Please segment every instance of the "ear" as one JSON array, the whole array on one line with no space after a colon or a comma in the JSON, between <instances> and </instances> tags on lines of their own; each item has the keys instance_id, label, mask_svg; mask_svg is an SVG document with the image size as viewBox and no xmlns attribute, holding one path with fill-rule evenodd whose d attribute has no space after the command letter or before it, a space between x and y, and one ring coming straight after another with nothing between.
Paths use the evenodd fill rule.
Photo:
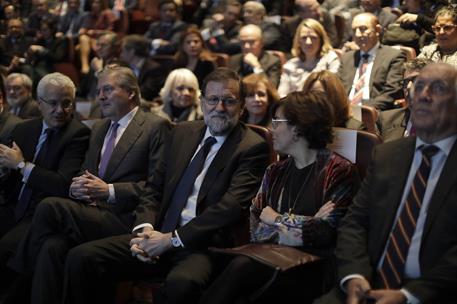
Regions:
<instances>
[{"instance_id":1,"label":"ear","mask_svg":"<svg viewBox=\"0 0 457 304\"><path fill-rule=\"evenodd\" d=\"M380 24L376 24L375 29L375 30L379 37L379 34L380 36L383 30L382 26Z\"/></svg>"}]
</instances>

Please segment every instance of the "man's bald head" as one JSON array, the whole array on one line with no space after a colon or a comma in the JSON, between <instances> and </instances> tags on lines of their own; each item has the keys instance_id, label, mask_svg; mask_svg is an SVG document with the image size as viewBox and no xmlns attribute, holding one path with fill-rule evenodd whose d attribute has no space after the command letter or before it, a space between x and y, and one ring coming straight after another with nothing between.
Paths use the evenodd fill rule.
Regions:
<instances>
[{"instance_id":1,"label":"man's bald head","mask_svg":"<svg viewBox=\"0 0 457 304\"><path fill-rule=\"evenodd\" d=\"M252 24L248 25L244 26L240 29L239 35L239 39L241 44L242 54L252 53L256 56L259 57L263 49L263 41L262 32L259 26Z\"/></svg>"}]
</instances>

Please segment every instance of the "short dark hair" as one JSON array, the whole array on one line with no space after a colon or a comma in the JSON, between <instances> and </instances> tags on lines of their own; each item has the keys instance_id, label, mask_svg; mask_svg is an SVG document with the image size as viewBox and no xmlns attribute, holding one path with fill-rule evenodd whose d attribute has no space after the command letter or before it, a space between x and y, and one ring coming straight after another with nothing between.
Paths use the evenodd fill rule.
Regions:
<instances>
[{"instance_id":1,"label":"short dark hair","mask_svg":"<svg viewBox=\"0 0 457 304\"><path fill-rule=\"evenodd\" d=\"M234 80L238 83L239 91L239 98L242 105L243 107L244 103L244 93L242 89L241 79L238 74L234 70L227 68L223 67L219 67L205 77L205 78L202 85L201 90L202 95L205 97L207 84L210 82L226 82L230 80Z\"/></svg>"},{"instance_id":2,"label":"short dark hair","mask_svg":"<svg viewBox=\"0 0 457 304\"><path fill-rule=\"evenodd\" d=\"M179 8L179 6L176 2L172 0L160 0L159 3L159 9L163 7L161 6L168 4L172 4L174 5L176 10L180 9Z\"/></svg>"},{"instance_id":3,"label":"short dark hair","mask_svg":"<svg viewBox=\"0 0 457 304\"><path fill-rule=\"evenodd\" d=\"M149 56L150 44L146 38L144 36L136 34L131 34L133 35L128 35L123 38L122 44L123 48L125 48L129 50L134 50L134 54L137 56L144 58Z\"/></svg>"},{"instance_id":4,"label":"short dark hair","mask_svg":"<svg viewBox=\"0 0 457 304\"><path fill-rule=\"evenodd\" d=\"M278 102L280 103L273 105L273 115L278 108L282 108L286 119L288 120L288 125L296 127L297 135L306 139L309 144L309 148L314 149L320 149L325 148L327 144L331 142L333 138L333 133L332 129L334 120L334 115L332 107L326 100L326 95L322 92L312 90L308 92L292 92Z\"/></svg>"}]
</instances>

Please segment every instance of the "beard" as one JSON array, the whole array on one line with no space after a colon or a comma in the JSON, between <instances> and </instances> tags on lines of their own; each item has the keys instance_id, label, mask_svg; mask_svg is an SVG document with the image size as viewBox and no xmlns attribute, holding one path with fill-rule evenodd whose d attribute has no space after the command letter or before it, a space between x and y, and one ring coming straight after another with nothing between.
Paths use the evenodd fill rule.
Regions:
<instances>
[{"instance_id":1,"label":"beard","mask_svg":"<svg viewBox=\"0 0 457 304\"><path fill-rule=\"evenodd\" d=\"M239 115L230 116L227 112L221 112L213 111L204 116L204 120L212 135L216 136L225 135L237 124L239 119Z\"/></svg>"},{"instance_id":2,"label":"beard","mask_svg":"<svg viewBox=\"0 0 457 304\"><path fill-rule=\"evenodd\" d=\"M21 106L25 103L28 98L29 97L25 97L22 96L18 97L7 97L7 99L6 99L9 105L14 108L17 107Z\"/></svg>"}]
</instances>

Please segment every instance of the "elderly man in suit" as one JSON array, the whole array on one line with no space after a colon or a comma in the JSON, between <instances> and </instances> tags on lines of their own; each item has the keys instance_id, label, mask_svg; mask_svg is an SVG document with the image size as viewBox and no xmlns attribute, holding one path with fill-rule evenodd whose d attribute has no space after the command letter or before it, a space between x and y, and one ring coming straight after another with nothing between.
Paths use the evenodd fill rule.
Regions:
<instances>
[{"instance_id":1,"label":"elderly man in suit","mask_svg":"<svg viewBox=\"0 0 457 304\"><path fill-rule=\"evenodd\" d=\"M203 84L202 110L204 114L204 121L185 122L176 126L166 144L164 156L151 182L151 192L143 198L155 206L137 220L133 238L129 234L84 244L73 249L68 255L65 268L65 303L96 303L100 301L111 301L104 287L118 278L145 276L152 278L164 278L163 288L155 294L154 303L195 303L211 277L215 267L207 249L211 246L229 247L234 245L233 225L238 224L247 213L248 207L259 185L268 161L268 147L265 141L238 120L244 104L241 98L239 77L234 71L221 67L208 75Z\"/></svg>"},{"instance_id":2,"label":"elderly man in suit","mask_svg":"<svg viewBox=\"0 0 457 304\"><path fill-rule=\"evenodd\" d=\"M382 29L376 16L370 13L362 13L355 16L352 23L352 27L355 42L360 50L346 52L342 57L340 68L338 73L347 92L350 100L352 104L358 105L362 104L372 106L379 110L386 110L394 107L394 100L402 97L403 64L406 58L402 51L380 44L379 39Z\"/></svg>"},{"instance_id":3,"label":"elderly man in suit","mask_svg":"<svg viewBox=\"0 0 457 304\"><path fill-rule=\"evenodd\" d=\"M35 208L43 198L51 196L66 196L72 179L77 173L82 163L89 141L90 130L80 122L72 118L75 94L75 87L72 81L65 75L58 73L51 73L41 79L37 87L38 105L43 117L25 121L17 125L12 132L10 146L0 144L0 166L8 169L9 173L0 185L4 201L0 206L0 279L10 280L5 269L7 259L12 255L22 236L29 228Z\"/></svg>"},{"instance_id":4,"label":"elderly man in suit","mask_svg":"<svg viewBox=\"0 0 457 304\"><path fill-rule=\"evenodd\" d=\"M74 177L69 189L70 199L52 197L41 201L35 212L31 228L24 236L18 248L17 253L10 262L12 269L24 275L33 275L31 299L33 303L60 303L62 294L63 266L68 250L76 245L89 241L115 235L128 233L136 222L147 209L148 202L139 198L146 192L146 180L153 176L154 168L160 159L162 151L162 144L169 131L169 124L166 120L152 114L143 112L139 109L140 95L137 79L128 67L106 67L99 76L97 91L101 110L105 118L93 126L89 147L82 166L80 176Z\"/></svg>"},{"instance_id":5,"label":"elderly man in suit","mask_svg":"<svg viewBox=\"0 0 457 304\"><path fill-rule=\"evenodd\" d=\"M275 86L276 88L279 83L281 71L281 64L279 58L263 50L263 44L262 31L258 25L250 24L245 26L240 29L239 38L241 46L241 53L230 57L228 67L239 73L239 75L243 77L255 73L257 74L264 73Z\"/></svg>"},{"instance_id":6,"label":"elderly man in suit","mask_svg":"<svg viewBox=\"0 0 457 304\"><path fill-rule=\"evenodd\" d=\"M403 85L404 101L407 106L402 108L389 110L381 112L378 118L377 125L379 131L382 137L384 142L395 140L401 138L415 135L415 130L412 125L410 117L410 111L408 107L411 102L411 97L410 90L414 81L421 69L432 62L431 60L423 58L416 58L405 63L404 66L405 71L404 74Z\"/></svg>"},{"instance_id":7,"label":"elderly man in suit","mask_svg":"<svg viewBox=\"0 0 457 304\"><path fill-rule=\"evenodd\" d=\"M19 117L23 119L37 118L41 117L41 113L37 103L32 97L32 81L30 77L25 74L17 73L12 73L7 76L5 90L6 88L6 99L9 105L9 111Z\"/></svg>"},{"instance_id":8,"label":"elderly man in suit","mask_svg":"<svg viewBox=\"0 0 457 304\"><path fill-rule=\"evenodd\" d=\"M453 66L442 63L434 63L423 68L414 83L411 110L411 118L417 137L411 137L391 142L375 147L372 162L361 188L340 227L336 252L340 288L335 288L317 303L364 303L368 299L378 303L398 304L403 303L455 303L457 280L457 237L456 233L457 199L457 146L455 142L457 137L457 93L455 89L457 81L457 71Z\"/></svg>"}]
</instances>

